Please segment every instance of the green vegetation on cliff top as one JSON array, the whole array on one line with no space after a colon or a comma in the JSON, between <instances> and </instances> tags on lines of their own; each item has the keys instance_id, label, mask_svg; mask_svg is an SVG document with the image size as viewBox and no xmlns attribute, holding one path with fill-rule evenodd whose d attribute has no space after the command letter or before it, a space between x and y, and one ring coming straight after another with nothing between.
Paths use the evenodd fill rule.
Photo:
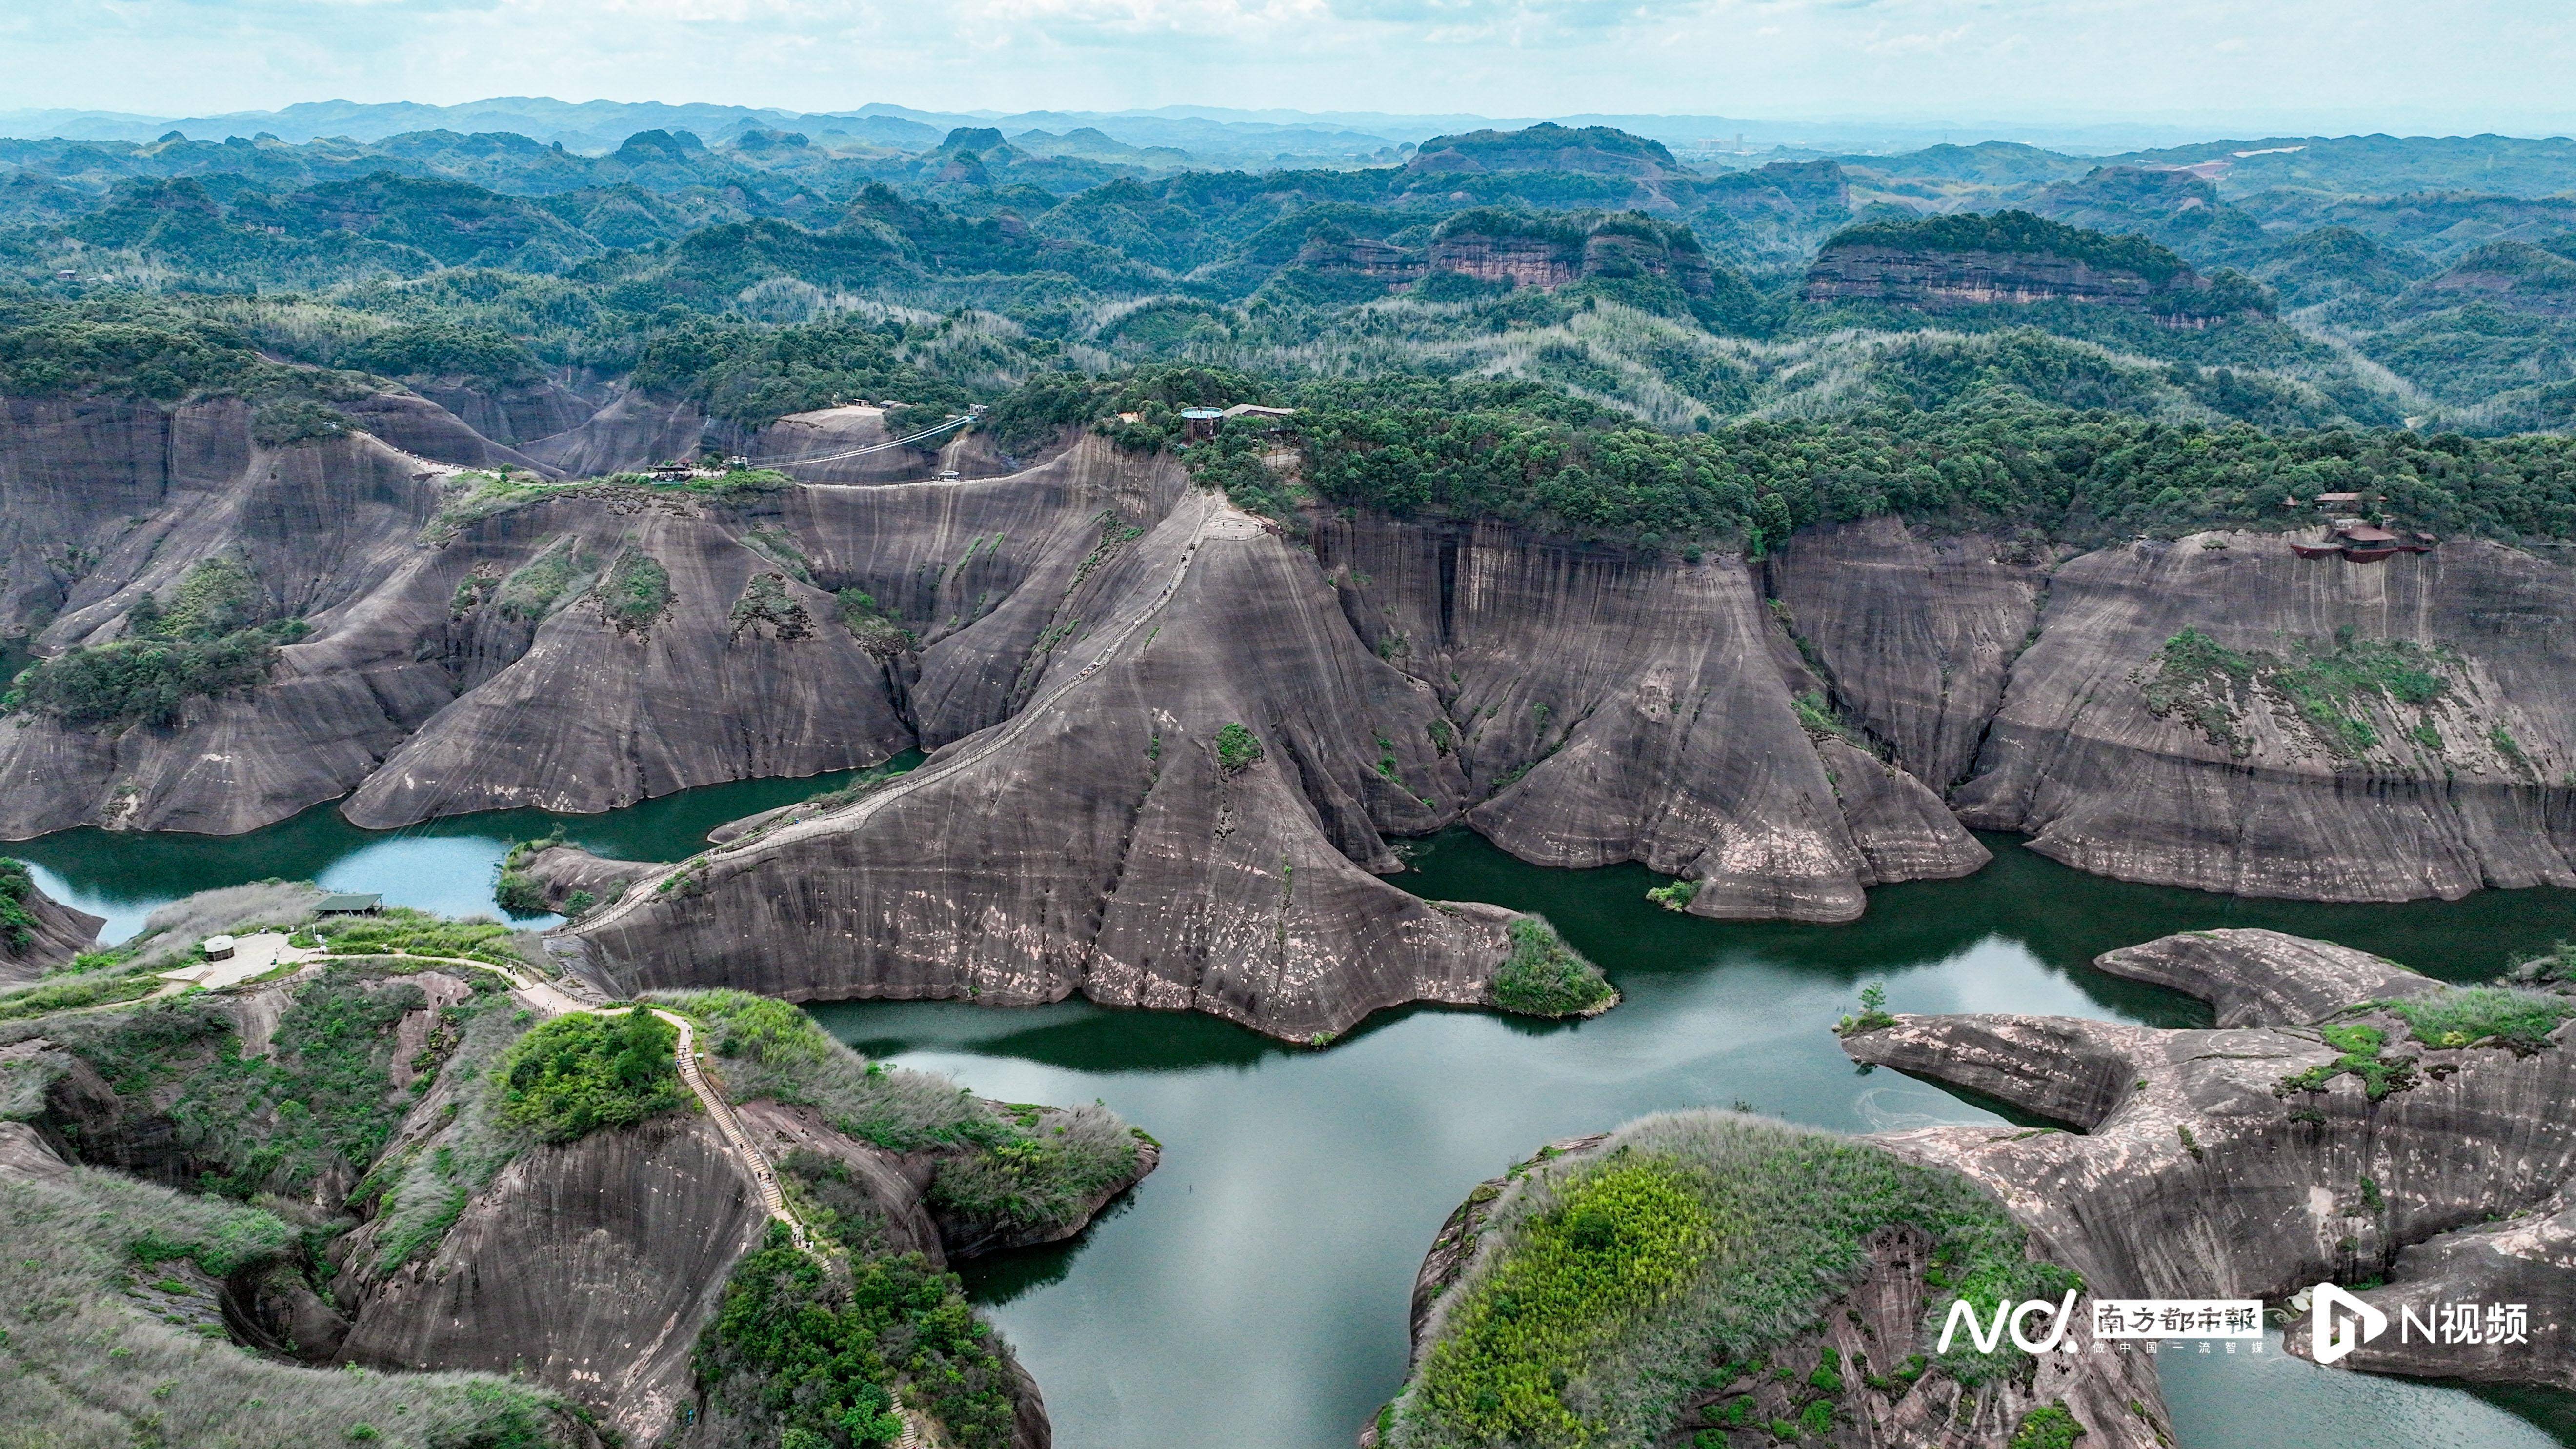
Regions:
<instances>
[{"instance_id":1,"label":"green vegetation on cliff top","mask_svg":"<svg viewBox=\"0 0 2576 1449\"><path fill-rule=\"evenodd\" d=\"M1615 1001L1617 995L1598 966L1568 945L1545 918L1526 914L1511 921L1506 929L1510 949L1493 978L1492 994L1495 1004L1509 1011L1545 1018L1595 1013Z\"/></svg>"},{"instance_id":2,"label":"green vegetation on cliff top","mask_svg":"<svg viewBox=\"0 0 2576 1449\"><path fill-rule=\"evenodd\" d=\"M497 1086L503 1097L502 1119L551 1143L571 1142L599 1129L629 1126L689 1102L675 1066L677 1031L640 1006L622 1012L571 1014L543 1022L516 1041L500 1065Z\"/></svg>"},{"instance_id":3,"label":"green vegetation on cliff top","mask_svg":"<svg viewBox=\"0 0 2576 1449\"><path fill-rule=\"evenodd\" d=\"M221 556L198 562L181 581L168 604L147 592L126 612L127 637L94 647L76 646L27 668L0 695L0 713L27 711L49 715L72 725L97 728L174 724L189 700L255 688L269 679L280 645L303 639L310 628L297 618L261 621L266 597L246 564Z\"/></svg>"},{"instance_id":4,"label":"green vegetation on cliff top","mask_svg":"<svg viewBox=\"0 0 2576 1449\"><path fill-rule=\"evenodd\" d=\"M795 1249L783 1228L773 1225L762 1248L744 1258L729 1278L719 1310L700 1337L694 1362L719 1427L745 1436L736 1442L774 1443L796 1449L885 1449L904 1435L896 1397L899 1388L946 1431L942 1441L967 1449L1006 1449L1014 1440L1013 1374L992 1330L975 1316L954 1276L935 1271L920 1254L856 1253L837 1263Z\"/></svg>"},{"instance_id":5,"label":"green vegetation on cliff top","mask_svg":"<svg viewBox=\"0 0 2576 1449\"><path fill-rule=\"evenodd\" d=\"M1828 255L1839 249L1869 246L1909 252L1980 252L2050 256L2100 269L2132 272L2160 285L2189 269L2183 259L2167 248L2138 235L2113 235L2061 223L2021 210L1936 215L1917 219L1876 221L1842 229L1826 239L1821 250Z\"/></svg>"},{"instance_id":6,"label":"green vegetation on cliff top","mask_svg":"<svg viewBox=\"0 0 2576 1449\"><path fill-rule=\"evenodd\" d=\"M2347 429L2268 432L2248 426L2208 427L2042 407L2011 393L1977 396L1934 410L1875 410L1832 421L1753 420L1691 433L1662 432L1539 383L1401 378L1275 386L1208 369L1146 369L1122 380L1042 376L994 407L990 419L1001 429L1093 420L1113 439L1148 446L1178 435L1176 405L1257 399L1298 408L1292 418L1240 417L1182 454L1194 474L1250 510L1288 519L1310 504L1355 505L1415 518L1492 518L1592 537L1664 545L1741 540L1759 553L1801 527L1894 512L1913 519L2097 544L2143 532L2171 536L2204 528L2312 529L2313 513L2285 508L2282 499L2342 491L2382 494L2388 514L2437 533L2552 538L2576 535L2576 440L2535 436L2491 440ZM1300 460L1294 471L1275 466L1283 448Z\"/></svg>"},{"instance_id":7,"label":"green vegetation on cliff top","mask_svg":"<svg viewBox=\"0 0 2576 1449\"><path fill-rule=\"evenodd\" d=\"M32 941L37 922L25 902L36 887L25 863L14 858L0 858L0 945L13 954L24 950Z\"/></svg>"},{"instance_id":8,"label":"green vegetation on cliff top","mask_svg":"<svg viewBox=\"0 0 2576 1449\"><path fill-rule=\"evenodd\" d=\"M715 1057L711 1071L730 1101L768 1100L817 1108L834 1129L892 1152L930 1152L938 1157L927 1198L960 1240L1045 1235L1080 1221L1100 1197L1136 1173L1140 1140L1114 1113L1096 1105L1059 1110L988 1103L943 1078L868 1061L826 1033L803 1011L787 1003L737 990L656 993L652 999L699 1021Z\"/></svg>"},{"instance_id":9,"label":"green vegetation on cliff top","mask_svg":"<svg viewBox=\"0 0 2576 1449\"><path fill-rule=\"evenodd\" d=\"M1868 1143L1733 1114L1700 1112L1647 1118L1583 1155L1531 1164L1492 1206L1477 1259L1436 1308L1417 1372L1384 1421L1391 1449L1502 1445L1639 1446L1660 1443L1701 1376L1727 1364L1754 1363L1810 1331L1864 1265L1863 1240L1882 1227L1910 1225L1934 1239L1921 1344L1888 1347L1891 1364L1909 1350L1927 1355L1949 1302L2053 1297L2078 1284L2070 1273L2025 1257L2025 1235L1991 1198L1958 1174L1910 1165ZM1966 1385L2023 1369L2027 1358L2007 1343L1988 1356L1961 1342L1929 1367Z\"/></svg>"},{"instance_id":10,"label":"green vegetation on cliff top","mask_svg":"<svg viewBox=\"0 0 2576 1449\"><path fill-rule=\"evenodd\" d=\"M452 1449L531 1449L578 1441L553 1394L488 1373L360 1373L284 1362L239 1348L223 1331L219 1289L223 1275L272 1263L281 1271L304 1272L300 1233L266 1209L182 1193L99 1169L78 1167L51 1181L13 1174L0 1179L0 1233L10 1248L0 1259L0 1300L12 1305L0 1354L10 1367L11 1414L30 1436L53 1449L127 1449L146 1444L315 1445L349 1443L354 1425L376 1426L388 1442Z\"/></svg>"}]
</instances>

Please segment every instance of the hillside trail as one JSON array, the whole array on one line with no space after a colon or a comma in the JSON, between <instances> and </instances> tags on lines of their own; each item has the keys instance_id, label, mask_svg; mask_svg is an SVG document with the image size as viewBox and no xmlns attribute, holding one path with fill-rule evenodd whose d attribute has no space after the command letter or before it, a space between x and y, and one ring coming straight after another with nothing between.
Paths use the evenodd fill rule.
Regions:
<instances>
[{"instance_id":1,"label":"hillside trail","mask_svg":"<svg viewBox=\"0 0 2576 1449\"><path fill-rule=\"evenodd\" d=\"M785 1226L800 1251L814 1251L807 1229L786 1203L774 1166L747 1133L729 1101L707 1080L699 1064L693 1022L669 1010L647 1007L653 1016L676 1029L675 1064L679 1075L717 1127L730 1155L753 1183L767 1216ZM548 1018L577 1014L607 1014L619 1009L613 1003L584 1001L554 982L514 967L486 960L391 951L364 952L367 957L473 968L498 975L510 983L513 996ZM318 951L306 959L325 959Z\"/></svg>"},{"instance_id":2,"label":"hillside trail","mask_svg":"<svg viewBox=\"0 0 2576 1449\"><path fill-rule=\"evenodd\" d=\"M621 900L580 923L585 931L615 924L657 894L655 887L698 861L738 854L754 846L775 846L860 825L891 804L1004 750L1040 726L1053 706L1091 680L1176 597L1200 548L1208 539L1248 537L1261 532L1261 521L1236 509L1215 493L1196 493L1187 506L1195 505L1199 513L1169 579L1141 610L1111 630L1091 658L1074 675L1032 701L1009 719L946 747L926 763L846 807L712 848L693 860L680 862L633 882Z\"/></svg>"}]
</instances>

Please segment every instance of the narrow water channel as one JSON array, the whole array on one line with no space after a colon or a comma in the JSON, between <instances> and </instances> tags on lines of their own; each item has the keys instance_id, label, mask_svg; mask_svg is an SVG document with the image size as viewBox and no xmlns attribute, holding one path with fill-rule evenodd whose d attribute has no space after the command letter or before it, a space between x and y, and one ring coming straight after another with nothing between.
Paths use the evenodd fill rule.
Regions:
<instances>
[{"instance_id":1,"label":"narrow water channel","mask_svg":"<svg viewBox=\"0 0 2576 1449\"><path fill-rule=\"evenodd\" d=\"M20 842L0 842L0 853L29 861L40 887L56 899L107 919L101 939L113 943L135 932L156 907L195 892L265 879L312 880L332 890L382 893L390 903L456 916L499 913L492 896L501 860L515 843L563 831L567 839L604 856L645 861L679 861L706 847L706 833L731 820L803 800L873 774L900 773L920 763L920 751L908 751L870 770L839 772L806 778L741 781L675 793L602 814L562 815L536 810L509 810L450 817L389 831L366 831L347 822L334 803L319 804L272 826L235 837L74 829ZM558 916L517 917L519 924L542 929Z\"/></svg>"},{"instance_id":2,"label":"narrow water channel","mask_svg":"<svg viewBox=\"0 0 2576 1449\"><path fill-rule=\"evenodd\" d=\"M1550 1138L1601 1130L1650 1111L1741 1103L1808 1125L1853 1131L1995 1118L1984 1108L1908 1077L1856 1071L1827 1031L1865 981L1886 980L1894 1009L2056 1012L2180 1027L2206 1020L2194 1002L2089 970L2098 952L2185 928L2265 926L2353 944L2455 980L2477 980L2576 932L2576 891L2487 892L2456 903L2345 907L2241 900L2085 877L1992 836L1997 861L1974 878L1879 889L1863 921L1834 927L1714 923L1663 912L1643 896L1660 879L1634 867L1567 873L1526 866L1463 831L1417 844L1408 890L1543 911L1613 975L1627 1001L1600 1020L1557 1026L1443 1008L1384 1012L1326 1051L1291 1049L1204 1016L1103 1010L1077 1001L1018 1011L945 1003L840 1003L813 1010L843 1040L1011 1101L1104 1101L1166 1144L1163 1168L1076 1241L969 1265L968 1281L1043 1384L1062 1449L1124 1449L1147 1444L1339 1449L1401 1380L1411 1275L1438 1224L1471 1186ZM510 843L556 830L604 854L670 861L695 852L714 825L848 783L854 773L708 787L594 817L505 811L380 833L357 830L324 805L261 832L229 838L74 831L0 847L33 863L47 892L109 919L108 940L130 933L154 906L196 890L270 877L307 878L454 915L490 911L494 873ZM2498 1449L2576 1443L2570 1397L2372 1378L2286 1359L2270 1354L2172 1358L2165 1381L2185 1449Z\"/></svg>"},{"instance_id":3,"label":"narrow water channel","mask_svg":"<svg viewBox=\"0 0 2576 1449\"><path fill-rule=\"evenodd\" d=\"M1827 1030L1866 981L1884 979L1898 1011L2028 1010L2170 1025L2205 1023L2197 1003L2089 969L2099 951L2183 929L2259 925L2341 940L2456 979L2478 980L2576 930L2576 892L2486 893L2461 902L2349 908L2241 900L2088 878L1994 836L1997 861L1971 880L1883 888L1861 922L1831 927L1713 923L1666 913L1642 897L1659 879L1636 867L1566 873L1527 866L1462 831L1421 845L1407 889L1543 911L1617 980L1626 1003L1594 1022L1554 1026L1441 1008L1384 1013L1323 1052L1291 1049L1205 1017L1104 1010L1075 1002L1014 1012L943 1003L842 1003L813 1010L842 1039L1008 1100L1104 1101L1165 1143L1164 1167L1078 1241L969 1265L965 1276L1044 1386L1062 1449L1180 1444L1262 1449L1340 1449L1401 1381L1411 1279L1440 1222L1472 1186L1549 1139L1605 1129L1651 1111L1742 1102L1807 1125L1852 1131L1996 1118L1947 1092L1893 1073L1860 1074ZM2184 1449L2513 1449L2576 1441L2564 1396L2483 1397L2458 1387L2379 1379L2268 1357L2176 1358L2167 1372Z\"/></svg>"}]
</instances>

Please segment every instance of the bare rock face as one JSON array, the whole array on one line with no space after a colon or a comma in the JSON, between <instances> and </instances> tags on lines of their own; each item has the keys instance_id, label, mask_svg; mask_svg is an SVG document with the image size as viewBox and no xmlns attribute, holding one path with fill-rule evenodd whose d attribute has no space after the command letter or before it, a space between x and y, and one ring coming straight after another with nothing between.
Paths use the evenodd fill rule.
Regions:
<instances>
[{"instance_id":1,"label":"bare rock face","mask_svg":"<svg viewBox=\"0 0 2576 1449\"><path fill-rule=\"evenodd\" d=\"M2027 832L2038 851L2096 874L2234 893L2327 900L2451 899L2483 886L2576 885L2576 797L2566 783L2576 750L2576 572L2481 540L2370 564L2297 559L2277 536L2204 535L2169 543L2145 541L2072 559L2055 570L2038 639L2016 660L1975 769L1951 802L1970 826ZM2301 700L2300 661L2343 650L2347 656L2406 661L2440 683L2437 694L2416 704L2376 690L2354 692L2319 710L2352 723L2326 726ZM2165 650L2188 629L2221 653Z\"/></svg>"},{"instance_id":2,"label":"bare rock face","mask_svg":"<svg viewBox=\"0 0 2576 1449\"><path fill-rule=\"evenodd\" d=\"M440 406L481 436L509 448L581 427L598 411L600 405L577 378L569 385L552 377L527 380L493 388L481 382L452 377L412 379L412 391Z\"/></svg>"},{"instance_id":3,"label":"bare rock face","mask_svg":"<svg viewBox=\"0 0 2576 1449\"><path fill-rule=\"evenodd\" d=\"M1927 538L1892 515L1802 532L1764 562L1765 578L1788 614L1787 625L1830 675L1836 701L1865 734L1890 746L1897 760L1937 791L1968 777L1989 721L2003 701L2008 671L2037 625L2047 577L2032 562L2006 562L1997 541L1981 535Z\"/></svg>"},{"instance_id":4,"label":"bare rock face","mask_svg":"<svg viewBox=\"0 0 2576 1449\"><path fill-rule=\"evenodd\" d=\"M343 793L443 699L392 670L370 672L329 629L334 611L359 608L407 567L415 533L439 502L435 471L363 434L274 451L250 447L247 410L234 403L180 409L159 421L166 430L152 501L86 530L95 547L81 576L56 595L57 614L36 640L41 652L120 637L123 614L146 592L169 593L197 562L220 554L244 562L262 585L268 614L313 618L316 637L284 649L271 686L247 693L191 700L177 728L91 729L24 712L0 719L0 773L28 785L0 795L0 835L22 837L86 822L234 834ZM28 509L37 526L75 530L91 490L69 476L49 479L57 506ZM53 464L76 470L77 458L55 455ZM405 639L399 660L408 665L413 641Z\"/></svg>"},{"instance_id":5,"label":"bare rock face","mask_svg":"<svg viewBox=\"0 0 2576 1449\"><path fill-rule=\"evenodd\" d=\"M621 389L596 412L567 429L524 442L518 451L568 477L582 477L643 468L670 461L694 458L699 452L706 424L704 413L694 401L659 397L632 389Z\"/></svg>"},{"instance_id":6,"label":"bare rock face","mask_svg":"<svg viewBox=\"0 0 2576 1449\"><path fill-rule=\"evenodd\" d=\"M0 899L12 899L28 919L23 940L6 930L0 930L0 986L21 984L37 979L51 969L67 963L82 952L93 948L104 919L71 908L51 899L31 879L11 872L18 863L0 858Z\"/></svg>"},{"instance_id":7,"label":"bare rock face","mask_svg":"<svg viewBox=\"0 0 2576 1449\"><path fill-rule=\"evenodd\" d=\"M613 899L635 880L652 873L652 867L644 863L605 859L575 845L555 845L535 853L521 865L522 872L539 885L550 908L562 909L574 893L587 893L594 902Z\"/></svg>"},{"instance_id":8,"label":"bare rock face","mask_svg":"<svg viewBox=\"0 0 2576 1449\"><path fill-rule=\"evenodd\" d=\"M1727 558L1697 565L1580 548L1495 527L1419 527L1364 520L1319 529L1316 548L1360 637L1435 690L1452 722L1449 739L1476 803L1466 818L1478 831L1518 856L1543 865L1584 868L1632 860L1700 882L1688 909L1704 916L1844 920L1861 913L1864 886L1891 879L1967 874L1988 857L1915 779L1862 753L1810 740L1775 654L1778 627L1742 568Z\"/></svg>"},{"instance_id":9,"label":"bare rock face","mask_svg":"<svg viewBox=\"0 0 2576 1449\"><path fill-rule=\"evenodd\" d=\"M1869 244L1846 244L1824 248L1806 273L1805 297L1815 304L1841 301L1886 302L1934 310L2065 301L2117 307L2150 315L2170 326L2198 329L2208 322L2193 303L2209 284L2186 267L2162 282L2124 269L2093 266L2082 260L2041 253L1921 250Z\"/></svg>"},{"instance_id":10,"label":"bare rock face","mask_svg":"<svg viewBox=\"0 0 2576 1449\"><path fill-rule=\"evenodd\" d=\"M553 470L482 432L438 401L412 393L386 393L341 405L339 409L360 427L391 446L420 457L466 467L485 468L507 466L540 476L553 476Z\"/></svg>"},{"instance_id":11,"label":"bare rock face","mask_svg":"<svg viewBox=\"0 0 2576 1449\"><path fill-rule=\"evenodd\" d=\"M2566 1338L2576 1318L2576 1203L2564 1188L2544 1203L2499 1222L2464 1227L2404 1248L2397 1256L2389 1285L2355 1295L2385 1314L2396 1330L2357 1344L2341 1364L2360 1371L2463 1379L2475 1382L2539 1384L2562 1390L2576 1388L2576 1355L2568 1352ZM2426 1341L2426 1327L2438 1335L2464 1305L2476 1305L2476 1341ZM2527 1342L2514 1342L2515 1330L2487 1321L2486 1305L2521 1305L2528 1327ZM2290 1352L2312 1358L2310 1333L2294 1329L2286 1338Z\"/></svg>"},{"instance_id":12,"label":"bare rock face","mask_svg":"<svg viewBox=\"0 0 2576 1449\"><path fill-rule=\"evenodd\" d=\"M74 727L37 714L0 719L0 766L31 785L0 798L0 836L27 836L82 823L234 834L356 790L345 813L370 827L515 804L588 812L695 785L755 775L805 775L875 763L914 742L908 698L920 644L985 625L966 653L1016 652L988 616L1037 555L1069 572L1097 545L1104 511L1151 517L1171 486L1165 473L1092 445L1005 485L815 488L713 501L679 493L596 486L461 520L442 515L466 487L366 435L272 452L249 448L247 411L212 406L195 413L121 415L123 429L202 438L194 460L152 459L150 486L95 528L99 555L57 600L40 652L119 638L123 613L147 592L166 596L198 559L235 557L261 582L268 615L305 617L313 635L285 648L265 688L186 701L175 726ZM23 468L54 502L5 515L40 538L76 537L94 486L78 456L45 456L50 472ZM1008 675L972 698L942 699L942 725L977 729L1010 704ZM59 426L10 440L70 452L110 422L60 406ZM621 567L653 576L643 607L606 608ZM846 623L835 590L856 587L882 603L861 631Z\"/></svg>"},{"instance_id":13,"label":"bare rock face","mask_svg":"<svg viewBox=\"0 0 2576 1449\"><path fill-rule=\"evenodd\" d=\"M2358 1001L2430 995L2443 990L2442 984L2384 958L2337 945L2255 928L2181 933L2101 954L2092 964L2110 974L2172 988L2211 1004L2218 1028L2299 1024L2321 1020Z\"/></svg>"},{"instance_id":14,"label":"bare rock face","mask_svg":"<svg viewBox=\"0 0 2576 1449\"><path fill-rule=\"evenodd\" d=\"M2391 1305L2436 1297L2447 1284L2479 1283L2534 1306L2530 1348L2509 1359L2390 1344L2363 1365L2403 1372L2565 1382L2576 1351L2555 1306L2576 1291L2576 1265L2555 1247L2566 1204L2557 1197L2576 1170L2576 1127L2563 1110L2576 1078L2565 1026L2537 1048L2436 1046L2415 1040L2401 1018L2366 1002L2424 993L2427 984L2361 954L2267 932L2235 931L2149 943L2104 958L2104 968L2203 994L2240 1026L2175 1031L2045 1016L1912 1017L1843 1039L1853 1058L1981 1092L2074 1131L1940 1126L1878 1138L1900 1154L1953 1167L1983 1183L2098 1291L2126 1296L2283 1298L2319 1280L2353 1281L2397 1269L2382 1298ZM2340 1044L2303 1021L2333 1013ZM2479 1226L2497 1214L2514 1215L2505 1228Z\"/></svg>"},{"instance_id":15,"label":"bare rock face","mask_svg":"<svg viewBox=\"0 0 2576 1449\"><path fill-rule=\"evenodd\" d=\"M626 989L728 984L790 997L964 997L998 1004L1056 1000L1077 989L1105 1003L1205 1010L1290 1038L1340 1031L1378 1007L1419 999L1480 1002L1505 949L1500 909L1426 904L1378 881L1363 865L1394 866L1382 831L1425 831L1455 817L1465 782L1429 727L1441 714L1432 692L1359 647L1306 556L1209 495L1192 495L1143 535L1086 554L1059 590L1018 589L941 660L926 659L913 698L925 737L965 734L918 769L841 808L747 834L628 892L624 900L571 928L594 973ZM967 648L982 631L999 641L1037 639L1005 686Z\"/></svg>"},{"instance_id":16,"label":"bare rock face","mask_svg":"<svg viewBox=\"0 0 2576 1449\"><path fill-rule=\"evenodd\" d=\"M631 1439L649 1441L675 1424L678 1407L694 1393L690 1359L699 1327L712 1314L734 1261L760 1241L766 1214L712 1124L695 1115L672 1115L629 1129L594 1134L566 1147L532 1148L502 1169L501 1178L467 1205L432 1258L404 1266L390 1281L369 1284L340 1352L349 1361L413 1368L474 1367L525 1372L609 1411L610 1424ZM361 1228L345 1261L364 1262L372 1245Z\"/></svg>"},{"instance_id":17,"label":"bare rock face","mask_svg":"<svg viewBox=\"0 0 2576 1449\"><path fill-rule=\"evenodd\" d=\"M19 1121L0 1121L0 1176L21 1180L46 1181L68 1176L73 1166L30 1124Z\"/></svg>"}]
</instances>

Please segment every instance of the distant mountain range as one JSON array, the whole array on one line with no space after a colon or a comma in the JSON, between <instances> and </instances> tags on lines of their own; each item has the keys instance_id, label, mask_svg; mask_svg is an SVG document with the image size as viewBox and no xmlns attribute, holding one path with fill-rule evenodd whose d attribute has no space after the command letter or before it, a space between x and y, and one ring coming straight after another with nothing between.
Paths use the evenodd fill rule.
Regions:
<instances>
[{"instance_id":1,"label":"distant mountain range","mask_svg":"<svg viewBox=\"0 0 2576 1449\"><path fill-rule=\"evenodd\" d=\"M1663 143L1688 161L1732 153L1892 152L1948 142L2013 141L2079 154L2105 154L2203 142L2209 129L2164 125L2072 126L1759 120L1719 116L1594 114L1541 117L1247 110L1192 105L1117 111L946 112L877 102L833 113L711 104L556 100L548 97L497 97L450 106L333 100L194 118L65 109L0 111L0 137L149 141L171 133L212 141L266 134L292 143L336 136L366 143L418 131L509 132L589 154L607 153L640 130L687 130L713 143L749 129L797 130L820 140L835 133L897 149L928 150L957 127L991 127L1016 140L1024 133L1090 130L1126 147L1183 150L1195 164L1250 168L1379 160L1435 136L1487 129L1515 129L1549 118L1569 127L1609 126Z\"/></svg>"}]
</instances>

